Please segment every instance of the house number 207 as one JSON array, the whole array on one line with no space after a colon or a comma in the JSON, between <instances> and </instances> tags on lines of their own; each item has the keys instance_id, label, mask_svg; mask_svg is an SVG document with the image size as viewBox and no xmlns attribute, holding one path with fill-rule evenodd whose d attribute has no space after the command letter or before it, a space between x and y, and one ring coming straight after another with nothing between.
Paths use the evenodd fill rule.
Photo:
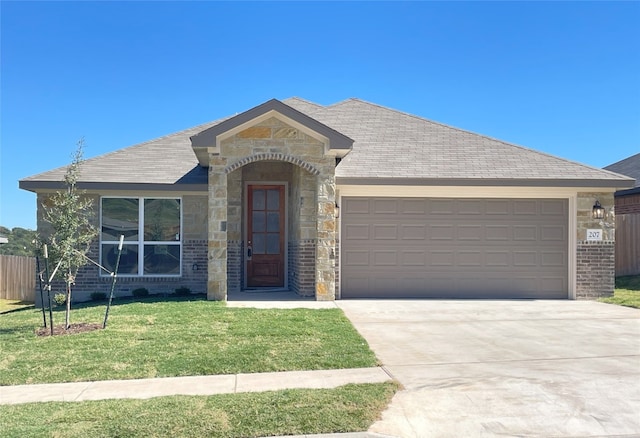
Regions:
<instances>
[{"instance_id":1,"label":"house number 207","mask_svg":"<svg viewBox=\"0 0 640 438\"><path fill-rule=\"evenodd\" d=\"M602 230L600 229L588 229L587 232L587 241L602 241Z\"/></svg>"}]
</instances>

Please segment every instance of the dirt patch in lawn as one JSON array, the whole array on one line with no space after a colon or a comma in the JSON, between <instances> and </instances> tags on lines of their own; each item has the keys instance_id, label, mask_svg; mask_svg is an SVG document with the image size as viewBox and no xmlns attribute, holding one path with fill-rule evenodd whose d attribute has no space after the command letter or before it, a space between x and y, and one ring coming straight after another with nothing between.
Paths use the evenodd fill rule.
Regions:
<instances>
[{"instance_id":1,"label":"dirt patch in lawn","mask_svg":"<svg viewBox=\"0 0 640 438\"><path fill-rule=\"evenodd\" d=\"M71 324L69 328L65 329L65 324L55 325L53 328L53 336L62 335L68 335L89 332L102 329L102 325L94 323L78 323L74 324ZM42 327L36 330L37 336L51 336L51 327Z\"/></svg>"}]
</instances>

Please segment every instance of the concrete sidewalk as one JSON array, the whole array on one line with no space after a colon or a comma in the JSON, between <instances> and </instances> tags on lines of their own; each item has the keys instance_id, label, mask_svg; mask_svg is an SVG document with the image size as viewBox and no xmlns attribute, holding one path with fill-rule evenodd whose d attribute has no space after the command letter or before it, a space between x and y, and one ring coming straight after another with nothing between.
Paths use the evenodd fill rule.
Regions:
<instances>
[{"instance_id":1,"label":"concrete sidewalk","mask_svg":"<svg viewBox=\"0 0 640 438\"><path fill-rule=\"evenodd\" d=\"M125 398L140 399L173 395L208 395L267 391L287 389L306 388L310 389L333 388L347 384L384 382L392 379L381 367L367 368L264 373L225 375L197 376L125 380L6 386L0 386L0 404L15 404L35 402L64 401L69 402L108 399L121 399Z\"/></svg>"}]
</instances>

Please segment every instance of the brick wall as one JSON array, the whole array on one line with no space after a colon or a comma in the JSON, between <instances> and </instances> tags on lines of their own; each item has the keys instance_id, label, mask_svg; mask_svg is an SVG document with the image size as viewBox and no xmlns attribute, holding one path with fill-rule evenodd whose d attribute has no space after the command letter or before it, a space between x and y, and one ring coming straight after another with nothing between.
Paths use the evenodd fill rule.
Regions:
<instances>
[{"instance_id":1,"label":"brick wall","mask_svg":"<svg viewBox=\"0 0 640 438\"><path fill-rule=\"evenodd\" d=\"M289 274L289 289L302 296L315 296L315 268L316 244L314 240L304 240L289 243L289 258L288 262Z\"/></svg>"},{"instance_id":2,"label":"brick wall","mask_svg":"<svg viewBox=\"0 0 640 438\"><path fill-rule=\"evenodd\" d=\"M340 279L340 243L339 239L336 239L335 254L335 282L336 298L339 299L341 298ZM335 234L338 235L338 233Z\"/></svg>"},{"instance_id":3,"label":"brick wall","mask_svg":"<svg viewBox=\"0 0 640 438\"><path fill-rule=\"evenodd\" d=\"M580 241L577 245L577 250L576 265L577 269L576 276L576 299L591 299L612 296L615 284L615 241L610 241L594 242Z\"/></svg>"},{"instance_id":4,"label":"brick wall","mask_svg":"<svg viewBox=\"0 0 640 438\"><path fill-rule=\"evenodd\" d=\"M228 292L237 292L241 290L244 276L243 249L243 242L238 240L227 242L227 270Z\"/></svg>"},{"instance_id":5,"label":"brick wall","mask_svg":"<svg viewBox=\"0 0 640 438\"><path fill-rule=\"evenodd\" d=\"M183 242L182 277L130 277L118 276L114 290L114 297L131 296L134 289L145 288L149 290L150 294L172 294L177 287L189 287L193 293L206 293L207 279L207 240L188 240ZM79 302L91 300L91 293L100 292L107 295L111 292L112 278L107 273L106 277L95 264L87 264L79 270L75 283L72 287L72 302ZM52 295L59 293L66 293L65 284L60 279L52 283ZM98 242L94 242L88 255L93 260L99 263L98 248ZM50 266L50 271L53 272L54 266ZM43 262L40 269L44 269ZM198 266L194 271L194 264ZM35 295L39 297L39 291Z\"/></svg>"}]
</instances>

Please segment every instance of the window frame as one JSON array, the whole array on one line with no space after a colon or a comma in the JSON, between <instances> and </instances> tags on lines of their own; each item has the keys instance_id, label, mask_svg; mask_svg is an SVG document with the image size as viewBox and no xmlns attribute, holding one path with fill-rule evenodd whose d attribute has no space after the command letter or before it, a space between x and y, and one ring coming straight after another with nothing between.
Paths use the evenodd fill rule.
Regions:
<instances>
[{"instance_id":1,"label":"window frame","mask_svg":"<svg viewBox=\"0 0 640 438\"><path fill-rule=\"evenodd\" d=\"M138 239L135 241L124 241L124 245L136 245L138 252L138 270L137 274L122 274L118 273L118 277L135 278L177 278L182 277L183 247L184 226L183 205L183 200L181 196L101 196L99 217L100 221L99 238L99 258L100 262L104 267L103 258L103 245L119 245L119 240L115 241L105 240L102 239L103 227L103 199L133 199L138 201ZM179 219L180 223L180 239L177 241L145 241L145 232L144 213L146 200L156 200L158 199L178 200L180 205ZM154 246L159 245L179 246L179 272L175 274L144 274L144 251L146 245ZM104 270L100 268L100 277L110 277L111 275Z\"/></svg>"}]
</instances>

